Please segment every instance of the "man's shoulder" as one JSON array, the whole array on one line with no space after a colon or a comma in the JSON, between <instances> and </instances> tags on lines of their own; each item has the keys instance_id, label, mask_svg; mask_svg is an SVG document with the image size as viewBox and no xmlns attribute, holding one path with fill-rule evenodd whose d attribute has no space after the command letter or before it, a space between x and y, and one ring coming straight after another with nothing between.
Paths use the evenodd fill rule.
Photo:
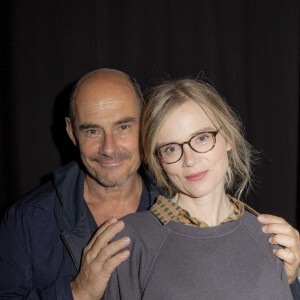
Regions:
<instances>
[{"instance_id":1,"label":"man's shoulder","mask_svg":"<svg viewBox=\"0 0 300 300\"><path fill-rule=\"evenodd\" d=\"M78 168L75 162L72 162L55 170L54 170L52 178L48 181L42 185L18 199L8 207L7 212L12 214L16 214L21 216L25 215L30 218L31 214L36 214L37 211L44 212L48 212L52 213L53 211L57 192L55 186L57 185L67 177L69 177L65 175L69 173L74 169ZM56 177L57 182L54 181Z\"/></svg>"},{"instance_id":2,"label":"man's shoulder","mask_svg":"<svg viewBox=\"0 0 300 300\"><path fill-rule=\"evenodd\" d=\"M53 185L53 182L50 180L44 184L34 190L16 201L16 205L19 206L29 206L38 207L42 209L47 210L53 206L52 202L55 198L55 189Z\"/></svg>"},{"instance_id":3,"label":"man's shoulder","mask_svg":"<svg viewBox=\"0 0 300 300\"><path fill-rule=\"evenodd\" d=\"M55 198L55 190L51 181L48 182L37 188L31 192L16 201L9 206L6 211L5 217L16 221L19 220L25 220L32 221L38 217L44 217L48 213L52 214L54 206Z\"/></svg>"},{"instance_id":4,"label":"man's shoulder","mask_svg":"<svg viewBox=\"0 0 300 300\"><path fill-rule=\"evenodd\" d=\"M53 211L54 204L57 193L56 187L60 185L62 181L67 181L68 177L71 177L67 174L71 173L78 172L79 168L75 162L72 162L55 170L54 170L53 174L52 179L48 181L22 197L16 201L10 206L15 208L13 209L21 210L31 208L38 208L45 211L49 210Z\"/></svg>"}]
</instances>

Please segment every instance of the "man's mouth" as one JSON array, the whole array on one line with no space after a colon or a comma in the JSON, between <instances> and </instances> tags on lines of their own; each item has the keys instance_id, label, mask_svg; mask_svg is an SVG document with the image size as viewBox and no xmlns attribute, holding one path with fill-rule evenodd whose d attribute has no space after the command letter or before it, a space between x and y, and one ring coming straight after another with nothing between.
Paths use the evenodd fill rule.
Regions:
<instances>
[{"instance_id":1,"label":"man's mouth","mask_svg":"<svg viewBox=\"0 0 300 300\"><path fill-rule=\"evenodd\" d=\"M101 155L96 157L92 157L89 159L93 162L96 162L101 165L103 166L107 166L111 167L112 166L116 166L120 165L123 161L127 159L129 160L131 156L130 153L116 153L110 156Z\"/></svg>"}]
</instances>

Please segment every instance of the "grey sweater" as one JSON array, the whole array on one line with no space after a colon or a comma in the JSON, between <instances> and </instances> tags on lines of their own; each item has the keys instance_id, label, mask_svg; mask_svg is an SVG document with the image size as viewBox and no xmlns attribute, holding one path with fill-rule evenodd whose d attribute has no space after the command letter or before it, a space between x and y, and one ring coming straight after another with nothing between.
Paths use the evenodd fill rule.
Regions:
<instances>
[{"instance_id":1,"label":"grey sweater","mask_svg":"<svg viewBox=\"0 0 300 300\"><path fill-rule=\"evenodd\" d=\"M130 258L119 266L113 273L103 299L122 299L129 300L142 299L146 300L171 299L206 299L211 300L240 299L259 299L284 300L293 299L291 294L283 264L272 252L273 247L268 241L269 235L264 234L261 229L262 225L257 221L255 216L246 211L239 220L226 223L220 226L199 229L172 221L164 226L150 211L125 216L124 220L126 225L124 230L115 239L128 235L131 239L131 243L129 247L131 254Z\"/></svg>"}]
</instances>

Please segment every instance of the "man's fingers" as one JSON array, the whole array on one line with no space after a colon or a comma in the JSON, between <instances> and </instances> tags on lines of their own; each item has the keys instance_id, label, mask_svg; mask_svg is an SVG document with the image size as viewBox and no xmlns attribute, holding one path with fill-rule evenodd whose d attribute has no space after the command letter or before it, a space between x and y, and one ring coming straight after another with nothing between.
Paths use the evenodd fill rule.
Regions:
<instances>
[{"instance_id":1,"label":"man's fingers","mask_svg":"<svg viewBox=\"0 0 300 300\"><path fill-rule=\"evenodd\" d=\"M262 229L265 233L282 234L287 235L293 237L297 237L299 234L296 229L295 229L290 225L286 223L285 224L279 223L271 223L273 224L264 225L262 228Z\"/></svg>"},{"instance_id":2,"label":"man's fingers","mask_svg":"<svg viewBox=\"0 0 300 300\"><path fill-rule=\"evenodd\" d=\"M94 259L102 249L115 237L115 235L124 229L125 225L123 221L118 221L117 223L113 224L106 228L106 230L97 235L89 251L88 250L90 256L91 255Z\"/></svg>"},{"instance_id":3,"label":"man's fingers","mask_svg":"<svg viewBox=\"0 0 300 300\"><path fill-rule=\"evenodd\" d=\"M290 251L287 249L275 249L274 252L275 255L279 258L284 261L285 264L289 264L289 265L293 266L297 260L296 256Z\"/></svg>"},{"instance_id":4,"label":"man's fingers","mask_svg":"<svg viewBox=\"0 0 300 300\"><path fill-rule=\"evenodd\" d=\"M126 247L130 244L130 238L128 237L124 237L109 244L108 244L99 251L95 259L96 262L99 263L103 264L108 260L114 255L121 250Z\"/></svg>"},{"instance_id":5,"label":"man's fingers","mask_svg":"<svg viewBox=\"0 0 300 300\"><path fill-rule=\"evenodd\" d=\"M97 237L103 232L110 226L113 224L115 224L118 220L114 217L110 219L100 226L92 238L90 242L92 244L93 244Z\"/></svg>"},{"instance_id":6,"label":"man's fingers","mask_svg":"<svg viewBox=\"0 0 300 300\"><path fill-rule=\"evenodd\" d=\"M262 214L257 217L258 221L264 224L269 224L273 223L282 224L288 224L283 218L271 215L266 214Z\"/></svg>"},{"instance_id":7,"label":"man's fingers","mask_svg":"<svg viewBox=\"0 0 300 300\"><path fill-rule=\"evenodd\" d=\"M84 254L88 254L86 253L89 252L89 256L96 257L99 251L108 244L108 242L112 240L118 232L122 231L123 230L125 225L123 221L117 221L116 223L110 224L106 227L104 231L102 230L102 226L98 229L94 235L91 240L85 248L84 250Z\"/></svg>"},{"instance_id":8,"label":"man's fingers","mask_svg":"<svg viewBox=\"0 0 300 300\"><path fill-rule=\"evenodd\" d=\"M269 233L276 234L269 239L272 244L278 244L284 247L284 249L278 249L274 250L274 254L279 258L283 260L285 268L288 278L290 284L294 281L297 275L298 270L300 262L300 243L299 232L283 219L272 215L261 215L256 219L263 224L266 224L261 228L265 233Z\"/></svg>"},{"instance_id":9,"label":"man's fingers","mask_svg":"<svg viewBox=\"0 0 300 300\"><path fill-rule=\"evenodd\" d=\"M130 238L128 237L124 237L111 243L102 248L102 249L97 255L95 259L95 262L98 264L103 265L115 255L124 248L128 246L130 243Z\"/></svg>"},{"instance_id":10,"label":"man's fingers","mask_svg":"<svg viewBox=\"0 0 300 300\"><path fill-rule=\"evenodd\" d=\"M118 221L115 217L113 217L100 226L91 239L85 248L85 251L88 251L92 246L95 241L99 235L103 232L110 226Z\"/></svg>"},{"instance_id":11,"label":"man's fingers","mask_svg":"<svg viewBox=\"0 0 300 300\"><path fill-rule=\"evenodd\" d=\"M116 217L114 217L110 219L104 223L98 228L97 233L98 235L105 231L109 226L117 222L118 221Z\"/></svg>"},{"instance_id":12,"label":"man's fingers","mask_svg":"<svg viewBox=\"0 0 300 300\"><path fill-rule=\"evenodd\" d=\"M289 284L292 284L296 278L297 276L298 270L297 263L297 259L293 252L292 252L287 249L273 249L274 253L279 259L283 260L287 276L288 276L288 280Z\"/></svg>"},{"instance_id":13,"label":"man's fingers","mask_svg":"<svg viewBox=\"0 0 300 300\"><path fill-rule=\"evenodd\" d=\"M285 248L293 249L297 247L297 242L295 238L290 237L286 235L278 234L273 236L269 238L270 243L275 245L276 244L280 245Z\"/></svg>"},{"instance_id":14,"label":"man's fingers","mask_svg":"<svg viewBox=\"0 0 300 300\"><path fill-rule=\"evenodd\" d=\"M86 299L88 294L89 296L94 289L97 293L97 299L101 298L105 290L111 274L117 266L129 257L129 252L128 250L118 253L121 250L130 244L130 240L128 237L124 237L109 244L108 244L114 237L117 233L124 229L125 225L123 221L118 221L115 223L105 224L105 230L102 228L96 232L91 241L85 248L79 272L71 285L73 296L76 295L77 299Z\"/></svg>"},{"instance_id":15,"label":"man's fingers","mask_svg":"<svg viewBox=\"0 0 300 300\"><path fill-rule=\"evenodd\" d=\"M108 260L106 262L103 267L104 271L108 274L110 274L124 261L130 256L130 254L129 250L125 250L112 257Z\"/></svg>"}]
</instances>

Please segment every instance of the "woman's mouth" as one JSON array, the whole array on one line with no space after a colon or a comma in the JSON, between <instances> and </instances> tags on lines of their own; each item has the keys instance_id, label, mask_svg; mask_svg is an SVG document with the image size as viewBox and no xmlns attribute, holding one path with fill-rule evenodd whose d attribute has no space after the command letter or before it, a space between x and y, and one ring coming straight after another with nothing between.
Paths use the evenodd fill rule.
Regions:
<instances>
[{"instance_id":1,"label":"woman's mouth","mask_svg":"<svg viewBox=\"0 0 300 300\"><path fill-rule=\"evenodd\" d=\"M186 176L186 180L187 179L191 181L199 181L201 180L207 175L208 171L207 169L206 171L204 171L193 174Z\"/></svg>"}]
</instances>

